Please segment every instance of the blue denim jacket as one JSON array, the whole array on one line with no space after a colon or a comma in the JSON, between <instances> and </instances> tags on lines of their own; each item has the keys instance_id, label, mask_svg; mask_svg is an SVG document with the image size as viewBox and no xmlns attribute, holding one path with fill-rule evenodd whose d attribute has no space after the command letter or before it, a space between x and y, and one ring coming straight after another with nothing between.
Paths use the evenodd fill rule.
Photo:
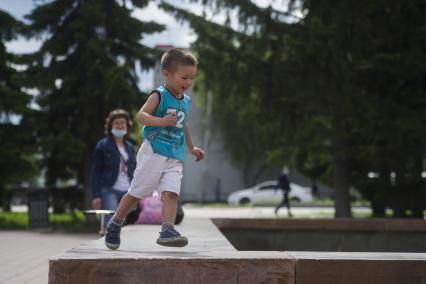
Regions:
<instances>
[{"instance_id":1,"label":"blue denim jacket","mask_svg":"<svg viewBox=\"0 0 426 284\"><path fill-rule=\"evenodd\" d=\"M118 177L120 162L120 153L113 138L108 137L100 140L97 144L92 158L91 177L91 187L93 199L101 196L101 189L104 187L112 187L115 183ZM134 150L132 145L129 141L125 140L125 148L129 158L126 163L128 170L129 179L133 180L133 175L136 165Z\"/></svg>"}]
</instances>

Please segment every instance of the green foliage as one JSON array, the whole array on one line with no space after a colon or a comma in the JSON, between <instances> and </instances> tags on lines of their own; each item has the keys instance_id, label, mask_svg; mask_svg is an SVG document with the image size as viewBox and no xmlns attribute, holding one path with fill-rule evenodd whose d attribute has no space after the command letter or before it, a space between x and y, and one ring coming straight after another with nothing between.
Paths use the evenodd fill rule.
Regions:
<instances>
[{"instance_id":1,"label":"green foliage","mask_svg":"<svg viewBox=\"0 0 426 284\"><path fill-rule=\"evenodd\" d=\"M186 11L163 3L160 8L173 13L177 18L188 20L198 37L192 48L200 59L201 82L206 85L201 90L207 90L213 94L212 115L216 125L220 128L227 150L232 153L233 160L243 169L246 185L256 183L258 177L268 166L267 155L268 143L275 142L270 136L271 130L278 126L278 122L262 120L262 103L266 90L265 86L272 83L267 75L262 76L262 71L268 72L277 72L269 68L275 68L276 64L270 64L270 59L277 55L279 51L275 51L273 46L264 43L257 39L257 35L252 37L243 32L235 31L228 27L209 22L203 17L194 15ZM250 84L241 82L252 82Z\"/></svg>"},{"instance_id":2,"label":"green foliage","mask_svg":"<svg viewBox=\"0 0 426 284\"><path fill-rule=\"evenodd\" d=\"M336 217L350 217L349 187L352 183L360 188L370 200L389 205L387 193L391 191L390 172L396 172L395 188L406 191L412 186L425 190L419 174L423 171L425 137L425 83L426 25L423 19L426 8L424 1L375 1L366 3L353 1L290 1L288 11L257 7L255 3L235 0L205 0L200 2L228 16L222 26L167 4L161 5L164 9L190 24L198 36L193 46L200 59L200 68L205 79L205 89L213 92L213 108L229 149L236 160L264 153L270 159L286 163L314 179L320 178L334 185L336 201ZM369 171L381 172L381 181L373 187L373 193L363 189ZM298 9L304 13L302 19L292 15ZM424 203L415 207L413 212L426 207ZM231 20L237 20L237 25L231 25ZM236 19L230 19L234 14L238 15Z\"/></svg>"},{"instance_id":3,"label":"green foliage","mask_svg":"<svg viewBox=\"0 0 426 284\"><path fill-rule=\"evenodd\" d=\"M54 232L77 233L96 233L99 229L99 223L90 223L86 222L85 217L82 211L66 214L49 214L49 226L48 230ZM24 230L28 229L29 220L28 213L12 213L0 212L0 230Z\"/></svg>"},{"instance_id":4,"label":"green foliage","mask_svg":"<svg viewBox=\"0 0 426 284\"><path fill-rule=\"evenodd\" d=\"M17 213L5 212L1 212L0 215L0 229L10 230L11 229L27 229L29 221L27 213Z\"/></svg>"},{"instance_id":5,"label":"green foliage","mask_svg":"<svg viewBox=\"0 0 426 284\"><path fill-rule=\"evenodd\" d=\"M131 17L131 9L115 0L99 1L55 0L38 5L27 17L31 24L25 30L27 37L37 37L44 40L40 50L23 58L29 68L25 71L27 87L36 88L40 93L35 100L41 109L32 119L39 149L43 156L43 166L47 168L47 184L52 187L58 179L66 179L77 176L79 184L87 184L91 153L97 141L103 136L105 118L110 111L116 108L121 108L132 111L143 103L144 99L137 85L136 67L139 63L142 69L147 69L155 63L158 55L156 51L141 44L140 41L144 35L162 31L165 27L153 22L143 22ZM148 1L131 1L135 6L144 8Z\"/></svg>"},{"instance_id":6,"label":"green foliage","mask_svg":"<svg viewBox=\"0 0 426 284\"><path fill-rule=\"evenodd\" d=\"M35 173L34 164L32 154L34 147L32 144L31 129L24 117L32 112L28 107L31 97L21 91L21 79L18 73L13 66L17 61L16 56L6 51L5 42L15 39L22 24L7 13L0 11L0 146L0 174L2 177L0 181L0 206L4 209L9 209L10 194L8 184L15 183L30 179Z\"/></svg>"}]
</instances>

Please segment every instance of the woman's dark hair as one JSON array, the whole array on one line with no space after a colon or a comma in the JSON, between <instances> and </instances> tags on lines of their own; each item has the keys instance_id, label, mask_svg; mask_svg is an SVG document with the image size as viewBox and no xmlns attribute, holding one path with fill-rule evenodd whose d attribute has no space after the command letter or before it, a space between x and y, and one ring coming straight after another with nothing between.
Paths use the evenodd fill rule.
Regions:
<instances>
[{"instance_id":1,"label":"woman's dark hair","mask_svg":"<svg viewBox=\"0 0 426 284\"><path fill-rule=\"evenodd\" d=\"M132 125L133 124L131 120L130 116L128 112L122 109L116 109L112 111L111 111L106 119L104 127L105 127L105 134L108 136L112 136L111 132L112 128L112 124L114 120L118 118L122 118L126 119L127 126L127 130L129 133L130 128Z\"/></svg>"}]
</instances>

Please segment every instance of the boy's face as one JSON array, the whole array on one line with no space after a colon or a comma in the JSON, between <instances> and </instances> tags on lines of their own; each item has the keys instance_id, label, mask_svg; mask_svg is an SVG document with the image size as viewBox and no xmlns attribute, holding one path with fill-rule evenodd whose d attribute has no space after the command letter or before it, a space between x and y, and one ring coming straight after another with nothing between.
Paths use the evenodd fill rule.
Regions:
<instances>
[{"instance_id":1,"label":"boy's face","mask_svg":"<svg viewBox=\"0 0 426 284\"><path fill-rule=\"evenodd\" d=\"M175 95L179 95L185 92L192 84L195 76L197 72L197 67L189 65L178 65L175 71L172 73L166 70L163 70L163 76L166 83L166 87Z\"/></svg>"}]
</instances>

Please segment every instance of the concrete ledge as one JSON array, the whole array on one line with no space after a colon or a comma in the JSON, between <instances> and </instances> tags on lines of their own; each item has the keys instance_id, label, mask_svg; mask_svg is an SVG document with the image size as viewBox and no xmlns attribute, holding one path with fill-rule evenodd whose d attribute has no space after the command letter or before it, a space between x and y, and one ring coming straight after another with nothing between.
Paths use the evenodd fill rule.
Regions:
<instances>
[{"instance_id":1,"label":"concrete ledge","mask_svg":"<svg viewBox=\"0 0 426 284\"><path fill-rule=\"evenodd\" d=\"M301 219L264 219L258 218L236 219L228 218L224 219L216 218L212 220L219 229L230 229L281 230L289 230L340 231L369 231L392 232L426 232L426 220L391 219L369 219L365 220L357 219Z\"/></svg>"},{"instance_id":2,"label":"concrete ledge","mask_svg":"<svg viewBox=\"0 0 426 284\"><path fill-rule=\"evenodd\" d=\"M319 283L358 283L368 284L389 283L405 283L424 284L426 280L426 253L370 253L334 252L266 251L236 251L209 219L186 219L183 225L177 228L189 237L189 245L184 248L169 248L156 245L155 240L158 234L159 226L139 225L124 227L122 235L122 245L118 251L111 251L105 248L103 238L83 245L49 261L49 283L152 283L156 284L167 283L275 283L296 284ZM249 225L255 224L245 219Z\"/></svg>"},{"instance_id":3,"label":"concrete ledge","mask_svg":"<svg viewBox=\"0 0 426 284\"><path fill-rule=\"evenodd\" d=\"M288 253L296 259L295 274L295 283L300 284L308 284L312 283L321 284L337 283L354 284L364 283L369 284L380 284L384 283L389 284L403 284L407 283L414 284L423 284L426 280L426 254L402 253L341 253L335 252L331 253L319 252L290 252Z\"/></svg>"},{"instance_id":4,"label":"concrete ledge","mask_svg":"<svg viewBox=\"0 0 426 284\"><path fill-rule=\"evenodd\" d=\"M364 220L356 219L323 219L319 220L305 219L213 219L214 222L231 243L240 251L250 251L254 250L263 251L277 250L284 251L335 251L358 252L426 252L426 224L425 220L375 219Z\"/></svg>"},{"instance_id":5,"label":"concrete ledge","mask_svg":"<svg viewBox=\"0 0 426 284\"><path fill-rule=\"evenodd\" d=\"M285 283L294 283L294 264L292 260L283 258L281 262L275 258L256 258L251 256L236 258L224 256L224 258L210 259L191 258L181 259L176 258L156 259L143 258L137 259L92 259L83 261L78 259L58 260L50 260L49 283L164 283Z\"/></svg>"},{"instance_id":6,"label":"concrete ledge","mask_svg":"<svg viewBox=\"0 0 426 284\"><path fill-rule=\"evenodd\" d=\"M119 250L111 251L105 248L103 238L81 246L49 261L49 283L183 283L294 283L294 271L295 259L285 252L238 252L208 219L187 219L183 225L177 228L189 237L189 245L184 248L170 248L158 246L155 242L158 235L159 226L139 225L124 227L122 234L122 244Z\"/></svg>"}]
</instances>

